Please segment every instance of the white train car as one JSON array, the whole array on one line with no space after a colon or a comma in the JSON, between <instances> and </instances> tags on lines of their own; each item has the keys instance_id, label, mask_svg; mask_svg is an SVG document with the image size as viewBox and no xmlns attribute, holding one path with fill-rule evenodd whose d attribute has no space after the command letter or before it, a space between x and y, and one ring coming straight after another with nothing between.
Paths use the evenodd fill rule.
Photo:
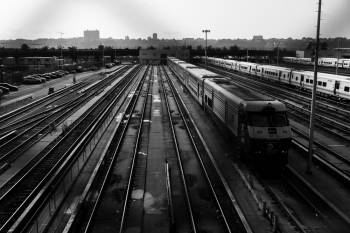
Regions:
<instances>
[{"instance_id":1,"label":"white train car","mask_svg":"<svg viewBox=\"0 0 350 233\"><path fill-rule=\"evenodd\" d=\"M238 67L239 62L235 60L224 60L224 67L229 70L237 70L237 65Z\"/></svg>"},{"instance_id":2,"label":"white train car","mask_svg":"<svg viewBox=\"0 0 350 233\"><path fill-rule=\"evenodd\" d=\"M282 60L287 63L293 63L293 59L296 57L283 57Z\"/></svg>"},{"instance_id":3,"label":"white train car","mask_svg":"<svg viewBox=\"0 0 350 233\"><path fill-rule=\"evenodd\" d=\"M350 78L347 77L324 73L317 73L317 83L316 90L318 94L345 100L350 100ZM301 88L312 92L314 80L314 72L308 71L293 71L291 81L292 85L297 86Z\"/></svg>"},{"instance_id":4,"label":"white train car","mask_svg":"<svg viewBox=\"0 0 350 233\"><path fill-rule=\"evenodd\" d=\"M236 68L236 70L240 72L249 74L256 75L256 67L259 65L255 63L245 62L238 62Z\"/></svg>"},{"instance_id":5,"label":"white train car","mask_svg":"<svg viewBox=\"0 0 350 233\"><path fill-rule=\"evenodd\" d=\"M263 65L259 65L258 67L257 65L257 70L256 74L259 78L260 77L267 79L271 81L279 82L289 84L291 83L289 81L292 70L293 69L288 68L275 66Z\"/></svg>"},{"instance_id":6,"label":"white train car","mask_svg":"<svg viewBox=\"0 0 350 233\"><path fill-rule=\"evenodd\" d=\"M339 59L338 62L338 68L349 69L350 69L350 59Z\"/></svg>"},{"instance_id":7,"label":"white train car","mask_svg":"<svg viewBox=\"0 0 350 233\"><path fill-rule=\"evenodd\" d=\"M337 62L337 58L319 58L318 60L318 64L319 66L328 67L336 67Z\"/></svg>"},{"instance_id":8,"label":"white train car","mask_svg":"<svg viewBox=\"0 0 350 233\"><path fill-rule=\"evenodd\" d=\"M312 63L312 59L310 58L299 58L300 64L307 65L311 65Z\"/></svg>"}]
</instances>

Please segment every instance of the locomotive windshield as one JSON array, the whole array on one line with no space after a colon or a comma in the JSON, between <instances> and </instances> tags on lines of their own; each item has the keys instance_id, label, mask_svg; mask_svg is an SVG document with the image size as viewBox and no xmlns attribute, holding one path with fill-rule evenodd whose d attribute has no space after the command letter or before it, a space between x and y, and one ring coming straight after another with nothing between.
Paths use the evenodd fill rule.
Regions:
<instances>
[{"instance_id":1,"label":"locomotive windshield","mask_svg":"<svg viewBox=\"0 0 350 233\"><path fill-rule=\"evenodd\" d=\"M285 113L272 112L268 113L257 112L255 113L249 113L249 118L248 116L250 126L263 127L281 127L290 125L288 123L287 117Z\"/></svg>"}]
</instances>

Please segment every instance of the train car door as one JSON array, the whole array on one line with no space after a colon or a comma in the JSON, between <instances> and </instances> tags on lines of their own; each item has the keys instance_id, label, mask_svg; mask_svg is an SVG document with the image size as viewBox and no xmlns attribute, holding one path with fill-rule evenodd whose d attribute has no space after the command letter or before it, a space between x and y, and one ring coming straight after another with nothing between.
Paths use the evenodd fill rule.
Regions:
<instances>
[{"instance_id":1,"label":"train car door","mask_svg":"<svg viewBox=\"0 0 350 233\"><path fill-rule=\"evenodd\" d=\"M339 96L339 93L340 81L336 81L335 83L333 92L334 94L335 95Z\"/></svg>"},{"instance_id":2,"label":"train car door","mask_svg":"<svg viewBox=\"0 0 350 233\"><path fill-rule=\"evenodd\" d=\"M301 87L305 86L304 85L304 75L301 75L300 84Z\"/></svg>"},{"instance_id":3,"label":"train car door","mask_svg":"<svg viewBox=\"0 0 350 233\"><path fill-rule=\"evenodd\" d=\"M278 78L281 83L281 79L282 71L279 71L279 73Z\"/></svg>"}]
</instances>

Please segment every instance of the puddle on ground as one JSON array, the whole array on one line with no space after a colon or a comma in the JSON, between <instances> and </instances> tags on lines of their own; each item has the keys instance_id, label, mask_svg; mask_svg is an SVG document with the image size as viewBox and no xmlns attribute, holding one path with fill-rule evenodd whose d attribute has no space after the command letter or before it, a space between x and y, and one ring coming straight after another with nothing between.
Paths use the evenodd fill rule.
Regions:
<instances>
[{"instance_id":1,"label":"puddle on ground","mask_svg":"<svg viewBox=\"0 0 350 233\"><path fill-rule=\"evenodd\" d=\"M144 202L144 209L147 214L163 214L162 210L166 211L166 208L163 206L166 206L165 200L162 196L162 195L157 198L153 197L151 193L147 192L145 193Z\"/></svg>"},{"instance_id":2,"label":"puddle on ground","mask_svg":"<svg viewBox=\"0 0 350 233\"><path fill-rule=\"evenodd\" d=\"M143 198L144 190L140 189L136 189L138 190L133 190L132 195L131 194L132 199L139 199Z\"/></svg>"}]
</instances>

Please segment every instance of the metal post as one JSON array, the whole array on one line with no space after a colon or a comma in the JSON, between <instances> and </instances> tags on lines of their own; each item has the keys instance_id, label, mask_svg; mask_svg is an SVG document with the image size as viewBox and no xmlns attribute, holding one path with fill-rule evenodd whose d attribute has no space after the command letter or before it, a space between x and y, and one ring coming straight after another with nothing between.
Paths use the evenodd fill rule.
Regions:
<instances>
[{"instance_id":1,"label":"metal post","mask_svg":"<svg viewBox=\"0 0 350 233\"><path fill-rule=\"evenodd\" d=\"M203 30L201 31L205 33L206 46L205 49L205 69L207 69L207 33L211 31L209 30Z\"/></svg>"},{"instance_id":2,"label":"metal post","mask_svg":"<svg viewBox=\"0 0 350 233\"><path fill-rule=\"evenodd\" d=\"M318 54L319 44L320 23L321 9L321 1L323 0L319 0L317 26L316 43L315 54L314 75L314 79L312 96L311 111L310 123L309 134L309 140L308 155L307 168L306 173L308 174L312 174L311 168L311 164L313 152L313 147L314 125L315 111L316 97L317 77Z\"/></svg>"},{"instance_id":3,"label":"metal post","mask_svg":"<svg viewBox=\"0 0 350 233\"><path fill-rule=\"evenodd\" d=\"M338 74L338 70L339 56L339 37L338 39L338 43L337 56L336 70L336 76Z\"/></svg>"},{"instance_id":4,"label":"metal post","mask_svg":"<svg viewBox=\"0 0 350 233\"><path fill-rule=\"evenodd\" d=\"M3 83L3 70L2 72L3 65L0 65L0 71L1 83Z\"/></svg>"},{"instance_id":5,"label":"metal post","mask_svg":"<svg viewBox=\"0 0 350 233\"><path fill-rule=\"evenodd\" d=\"M248 61L248 47L247 49L247 63Z\"/></svg>"}]
</instances>

